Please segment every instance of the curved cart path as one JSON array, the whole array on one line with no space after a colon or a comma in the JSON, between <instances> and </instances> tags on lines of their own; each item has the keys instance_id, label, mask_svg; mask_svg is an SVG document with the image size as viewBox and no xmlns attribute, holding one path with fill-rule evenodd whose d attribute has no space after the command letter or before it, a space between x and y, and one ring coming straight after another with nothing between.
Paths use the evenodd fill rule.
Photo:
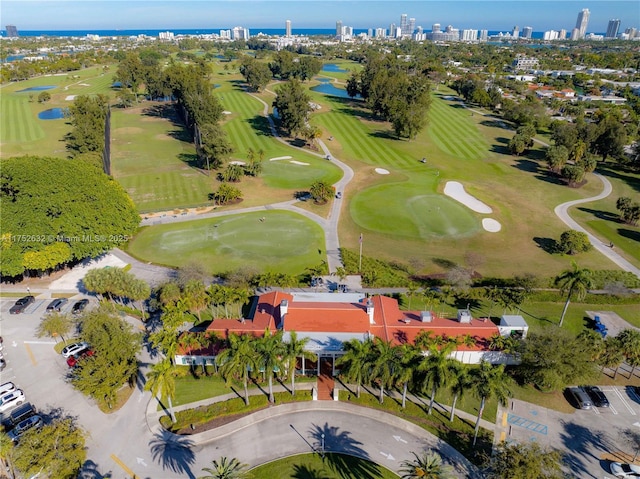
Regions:
<instances>
[{"instance_id":1,"label":"curved cart path","mask_svg":"<svg viewBox=\"0 0 640 479\"><path fill-rule=\"evenodd\" d=\"M594 248L604 255L625 271L630 272L640 278L640 269L632 264L615 251L610 245L603 242L584 228L569 216L568 209L576 205L596 201L608 197L612 191L612 186L609 180L600 174L593 173L603 184L603 191L599 194L593 197L575 200L558 205L554 210L555 214L568 226L573 229L582 232L586 234Z\"/></svg>"}]
</instances>

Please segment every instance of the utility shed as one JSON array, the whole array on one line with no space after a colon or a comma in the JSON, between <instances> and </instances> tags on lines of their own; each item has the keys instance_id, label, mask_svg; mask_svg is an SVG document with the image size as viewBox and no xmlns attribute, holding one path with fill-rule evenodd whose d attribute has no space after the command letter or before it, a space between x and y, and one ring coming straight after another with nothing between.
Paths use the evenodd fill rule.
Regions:
<instances>
[{"instance_id":1,"label":"utility shed","mask_svg":"<svg viewBox=\"0 0 640 479\"><path fill-rule=\"evenodd\" d=\"M526 338L529 326L521 315L503 315L498 326L499 332L501 336L506 337L512 336L523 339Z\"/></svg>"}]
</instances>

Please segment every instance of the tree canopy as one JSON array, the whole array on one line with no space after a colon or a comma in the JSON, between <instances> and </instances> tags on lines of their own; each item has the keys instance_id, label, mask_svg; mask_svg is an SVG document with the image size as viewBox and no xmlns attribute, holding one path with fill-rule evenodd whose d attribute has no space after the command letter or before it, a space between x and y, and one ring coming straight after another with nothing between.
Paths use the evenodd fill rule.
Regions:
<instances>
[{"instance_id":1,"label":"tree canopy","mask_svg":"<svg viewBox=\"0 0 640 479\"><path fill-rule=\"evenodd\" d=\"M305 128L311 108L309 104L310 98L298 80L293 79L283 84L276 89L277 96L272 105L277 109L281 124L283 129L293 136Z\"/></svg>"},{"instance_id":2,"label":"tree canopy","mask_svg":"<svg viewBox=\"0 0 640 479\"><path fill-rule=\"evenodd\" d=\"M135 231L140 220L133 203L124 190L116 181L89 164L66 159L29 156L1 159L0 192L3 220L1 225L2 243L0 250L0 274L4 277L14 277L22 275L25 271L40 272L50 271L71 261L94 257L126 241Z\"/></svg>"}]
</instances>

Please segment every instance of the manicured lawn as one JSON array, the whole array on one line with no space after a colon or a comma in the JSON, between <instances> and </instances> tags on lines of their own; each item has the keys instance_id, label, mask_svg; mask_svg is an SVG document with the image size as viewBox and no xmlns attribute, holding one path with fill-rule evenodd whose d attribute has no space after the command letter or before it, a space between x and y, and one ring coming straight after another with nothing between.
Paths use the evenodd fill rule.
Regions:
<instances>
[{"instance_id":1,"label":"manicured lawn","mask_svg":"<svg viewBox=\"0 0 640 479\"><path fill-rule=\"evenodd\" d=\"M305 454L288 457L259 466L251 470L252 477L259 478L298 479L306 478L341 479L389 479L398 478L396 474L377 464L357 457L340 454L327 453L323 459L320 454Z\"/></svg>"},{"instance_id":2,"label":"manicured lawn","mask_svg":"<svg viewBox=\"0 0 640 479\"><path fill-rule=\"evenodd\" d=\"M179 266L192 262L196 262L206 267L210 273L215 274L226 272L242 267L254 268L258 271L270 271L301 274L307 267L317 265L324 257L321 253L324 249L324 235L322 229L315 223L295 213L273 210L192 221L192 222L154 226L143 229L128 246L128 252L143 260L173 266Z\"/></svg>"}]
</instances>

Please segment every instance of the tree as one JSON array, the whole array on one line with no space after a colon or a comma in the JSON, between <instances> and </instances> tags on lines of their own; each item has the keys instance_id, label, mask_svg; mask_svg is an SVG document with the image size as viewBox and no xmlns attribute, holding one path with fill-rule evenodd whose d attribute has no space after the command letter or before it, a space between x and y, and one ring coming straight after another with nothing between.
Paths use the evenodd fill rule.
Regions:
<instances>
[{"instance_id":1,"label":"tree","mask_svg":"<svg viewBox=\"0 0 640 479\"><path fill-rule=\"evenodd\" d=\"M604 349L598 360L598 362L604 370L605 367L614 369L614 380L617 376L619 367L624 360L625 356L621 342L619 338L610 336L604 339Z\"/></svg>"},{"instance_id":2,"label":"tree","mask_svg":"<svg viewBox=\"0 0 640 479\"><path fill-rule=\"evenodd\" d=\"M202 281L196 280L190 280L185 286L183 292L183 296L190 311L195 311L198 317L198 321L201 322L201 311L207 307L209 301L209 297L206 291L206 287Z\"/></svg>"},{"instance_id":3,"label":"tree","mask_svg":"<svg viewBox=\"0 0 640 479\"><path fill-rule=\"evenodd\" d=\"M31 157L24 156L0 160L0 200L2 204L2 222L0 227L3 243L0 249L0 274L4 277L18 277L29 270L35 273L52 271L72 261L96 256L113 248L116 244L125 242L135 233L140 217L132 201L122 187L112 178L88 163L59 158ZM21 237L42 238L37 241L22 241Z\"/></svg>"},{"instance_id":4,"label":"tree","mask_svg":"<svg viewBox=\"0 0 640 479\"><path fill-rule=\"evenodd\" d=\"M459 362L452 364L453 373L451 377L450 386L449 384L450 389L453 394L453 398L450 415L450 423L454 420L456 405L458 398L463 396L470 386L470 380L467 369Z\"/></svg>"},{"instance_id":5,"label":"tree","mask_svg":"<svg viewBox=\"0 0 640 479\"><path fill-rule=\"evenodd\" d=\"M628 364L632 365L632 370L630 376L634 376L633 375L640 359L640 331L633 329L625 329L616 335L616 337L619 341Z\"/></svg>"},{"instance_id":6,"label":"tree","mask_svg":"<svg viewBox=\"0 0 640 479\"><path fill-rule=\"evenodd\" d=\"M147 380L144 386L145 390L150 391L162 404L162 398L166 398L169 406L169 415L173 423L177 422L173 408L172 401L175 396L175 370L169 359L166 358L161 361L153 365L147 375Z\"/></svg>"},{"instance_id":7,"label":"tree","mask_svg":"<svg viewBox=\"0 0 640 479\"><path fill-rule=\"evenodd\" d=\"M572 229L563 232L560 237L560 240L558 244L559 250L565 254L574 255L581 252L586 252L593 248L586 233Z\"/></svg>"},{"instance_id":8,"label":"tree","mask_svg":"<svg viewBox=\"0 0 640 479\"><path fill-rule=\"evenodd\" d=\"M480 420L482 416L487 398L495 397L500 404L506 405L508 397L511 395L510 386L513 381L504 371L505 364L494 366L483 360L480 364L478 368L473 369L470 373L471 386L474 393L481 401L474 431L474 437L473 444L475 445L480 426Z\"/></svg>"},{"instance_id":9,"label":"tree","mask_svg":"<svg viewBox=\"0 0 640 479\"><path fill-rule=\"evenodd\" d=\"M240 72L245 79L249 88L255 91L260 91L265 88L272 78L272 74L268 65L262 62L255 60L252 56L245 55L240 62Z\"/></svg>"},{"instance_id":10,"label":"tree","mask_svg":"<svg viewBox=\"0 0 640 479\"><path fill-rule=\"evenodd\" d=\"M613 114L608 114L598 123L597 132L597 136L594 141L593 146L594 150L602 156L602 161L606 160L609 156L618 157L622 156L624 151L624 147L627 143L627 134L623 124L617 116Z\"/></svg>"},{"instance_id":11,"label":"tree","mask_svg":"<svg viewBox=\"0 0 640 479\"><path fill-rule=\"evenodd\" d=\"M271 334L268 330L265 330L263 337L256 341L256 352L258 356L258 364L262 369L263 367L268 380L269 402L274 403L273 388L273 379L274 373L281 372L284 368L283 354L285 353L284 344L282 340L283 330L278 330L275 334Z\"/></svg>"},{"instance_id":12,"label":"tree","mask_svg":"<svg viewBox=\"0 0 640 479\"><path fill-rule=\"evenodd\" d=\"M453 365L456 360L450 358L449 355L456 346L453 344L447 344L440 350L434 345L430 347L427 355L422 358L419 367L421 375L422 390L430 389L430 401L427 414L431 414L435 400L435 396L438 390L449 385L452 381L455 370Z\"/></svg>"},{"instance_id":13,"label":"tree","mask_svg":"<svg viewBox=\"0 0 640 479\"><path fill-rule=\"evenodd\" d=\"M229 343L228 348L224 349L218 356L216 361L220 366L219 370L228 386L234 376L242 378L245 396L245 404L249 406L248 384L249 370L255 370L258 359L255 349L255 339L248 335L238 335L231 333L229 337Z\"/></svg>"},{"instance_id":14,"label":"tree","mask_svg":"<svg viewBox=\"0 0 640 479\"><path fill-rule=\"evenodd\" d=\"M577 337L565 330L558 327L546 329L537 333L531 333L522 342L519 348L521 363L517 369L517 373L525 383L531 383L544 392L561 390L568 385L587 382L595 377L597 372L593 358L594 351L591 340L585 336Z\"/></svg>"},{"instance_id":15,"label":"tree","mask_svg":"<svg viewBox=\"0 0 640 479\"><path fill-rule=\"evenodd\" d=\"M11 474L6 477L14 478L15 474L11 460L14 448L14 445L11 439L3 429L0 433L0 466L3 472L7 471Z\"/></svg>"},{"instance_id":16,"label":"tree","mask_svg":"<svg viewBox=\"0 0 640 479\"><path fill-rule=\"evenodd\" d=\"M636 225L640 219L640 204L632 202L632 199L628 197L619 197L616 202L616 208L621 212L620 219L626 223L632 225Z\"/></svg>"},{"instance_id":17,"label":"tree","mask_svg":"<svg viewBox=\"0 0 640 479\"><path fill-rule=\"evenodd\" d=\"M397 364L397 370L395 376L396 382L402 385L402 408L406 408L406 400L409 384L413 382L415 373L414 372L416 359L420 354L420 350L411 344L406 343L399 346L400 361Z\"/></svg>"},{"instance_id":18,"label":"tree","mask_svg":"<svg viewBox=\"0 0 640 479\"><path fill-rule=\"evenodd\" d=\"M321 180L316 180L310 187L309 191L313 198L316 203L326 203L333 195L333 190L332 186L325 181Z\"/></svg>"},{"instance_id":19,"label":"tree","mask_svg":"<svg viewBox=\"0 0 640 479\"><path fill-rule=\"evenodd\" d=\"M232 154L234 150L232 145L229 140L225 131L218 123L206 123L199 126L199 133L198 150L199 156L202 162L202 166L206 166L207 170L220 168L225 160Z\"/></svg>"},{"instance_id":20,"label":"tree","mask_svg":"<svg viewBox=\"0 0 640 479\"><path fill-rule=\"evenodd\" d=\"M585 174L585 170L581 166L573 165L565 165L561 170L561 176L568 181L569 186L575 186L582 182L584 178Z\"/></svg>"},{"instance_id":21,"label":"tree","mask_svg":"<svg viewBox=\"0 0 640 479\"><path fill-rule=\"evenodd\" d=\"M517 156L521 155L525 151L527 147L526 137L520 134L516 134L509 140L508 147L511 153Z\"/></svg>"},{"instance_id":22,"label":"tree","mask_svg":"<svg viewBox=\"0 0 640 479\"><path fill-rule=\"evenodd\" d=\"M66 340L65 338L71 330L73 323L71 319L66 315L61 314L57 312L49 314L43 318L36 332L38 337L48 336L49 337L55 337L59 336L66 345Z\"/></svg>"},{"instance_id":23,"label":"tree","mask_svg":"<svg viewBox=\"0 0 640 479\"><path fill-rule=\"evenodd\" d=\"M442 462L441 458L435 451L429 451L419 455L412 451L415 460L406 460L401 463L400 475L402 479L453 479L455 476L450 466L445 466Z\"/></svg>"},{"instance_id":24,"label":"tree","mask_svg":"<svg viewBox=\"0 0 640 479\"><path fill-rule=\"evenodd\" d=\"M488 479L523 479L527 478L546 479L561 479L565 477L562 467L563 454L559 451L544 447L535 442L522 443L508 443L502 442L497 446L496 451L488 461L488 466L485 472Z\"/></svg>"},{"instance_id":25,"label":"tree","mask_svg":"<svg viewBox=\"0 0 640 479\"><path fill-rule=\"evenodd\" d=\"M69 418L55 419L39 428L33 428L27 431L21 436L20 441L13 453L13 462L16 468L26 477L45 477L53 479L69 479L77 477L80 470L86 459L85 436L84 432L76 426L73 420Z\"/></svg>"},{"instance_id":26,"label":"tree","mask_svg":"<svg viewBox=\"0 0 640 479\"><path fill-rule=\"evenodd\" d=\"M583 299L586 295L588 288L591 288L594 284L591 270L587 269L580 269L576 263L572 262L572 270L566 270L555 278L555 284L560 287L561 294L567 293L567 297L560 320L559 326L561 327L572 296L575 294L577 300Z\"/></svg>"},{"instance_id":27,"label":"tree","mask_svg":"<svg viewBox=\"0 0 640 479\"><path fill-rule=\"evenodd\" d=\"M305 346L309 339L310 338L303 338L299 340L295 331L291 331L288 341L284 343L284 347L283 362L285 363L287 371L291 379L291 391L292 395L295 395L295 376L298 358L304 358L313 359L317 356L309 351L305 350Z\"/></svg>"},{"instance_id":28,"label":"tree","mask_svg":"<svg viewBox=\"0 0 640 479\"><path fill-rule=\"evenodd\" d=\"M546 150L545 157L550 169L556 173L560 172L565 165L567 161L569 156L569 152L564 145L558 145L554 146L551 146Z\"/></svg>"},{"instance_id":29,"label":"tree","mask_svg":"<svg viewBox=\"0 0 640 479\"><path fill-rule=\"evenodd\" d=\"M219 187L217 192L213 193L213 197L216 202L221 205L224 205L234 201L242 197L242 193L240 189L232 185L226 183L222 183Z\"/></svg>"},{"instance_id":30,"label":"tree","mask_svg":"<svg viewBox=\"0 0 640 479\"><path fill-rule=\"evenodd\" d=\"M273 103L273 107L277 109L278 116L282 127L290 136L294 136L303 129L306 125L311 108L309 104L310 98L303 89L301 83L297 80L293 79L288 81L276 89L277 96Z\"/></svg>"},{"instance_id":31,"label":"tree","mask_svg":"<svg viewBox=\"0 0 640 479\"><path fill-rule=\"evenodd\" d=\"M209 473L204 476L199 476L198 479L244 479L248 477L247 471L248 466L239 462L235 457L229 460L225 457L221 457L219 461L213 460L211 468L203 468L202 471Z\"/></svg>"},{"instance_id":32,"label":"tree","mask_svg":"<svg viewBox=\"0 0 640 479\"><path fill-rule=\"evenodd\" d=\"M382 405L384 401L384 394L385 388L390 388L395 383L399 365L401 361L400 352L398 348L392 345L391 341L385 341L376 337L373 342L372 357L370 373L370 378L373 382L377 382L380 388L379 401Z\"/></svg>"},{"instance_id":33,"label":"tree","mask_svg":"<svg viewBox=\"0 0 640 479\"><path fill-rule=\"evenodd\" d=\"M241 179L244 174L244 168L237 163L233 163L228 164L224 171L218 175L220 179L225 182L237 182Z\"/></svg>"},{"instance_id":34,"label":"tree","mask_svg":"<svg viewBox=\"0 0 640 479\"><path fill-rule=\"evenodd\" d=\"M368 378L371 364L373 344L371 340L367 340L363 342L357 339L353 339L343 344L345 354L341 356L336 360L336 364L340 369L342 374L348 382L356 382L356 396L360 398L361 386L362 382Z\"/></svg>"},{"instance_id":35,"label":"tree","mask_svg":"<svg viewBox=\"0 0 640 479\"><path fill-rule=\"evenodd\" d=\"M46 103L46 102L50 101L51 97L50 93L45 91L44 91L39 94L37 99L38 101L38 103Z\"/></svg>"},{"instance_id":36,"label":"tree","mask_svg":"<svg viewBox=\"0 0 640 479\"><path fill-rule=\"evenodd\" d=\"M100 94L92 97L82 95L75 97L73 103L69 108L72 129L65 137L66 143L66 147L72 157L81 154L89 152L95 152L102 153L105 146L105 121L107 116L108 106L108 97L104 95Z\"/></svg>"}]
</instances>

